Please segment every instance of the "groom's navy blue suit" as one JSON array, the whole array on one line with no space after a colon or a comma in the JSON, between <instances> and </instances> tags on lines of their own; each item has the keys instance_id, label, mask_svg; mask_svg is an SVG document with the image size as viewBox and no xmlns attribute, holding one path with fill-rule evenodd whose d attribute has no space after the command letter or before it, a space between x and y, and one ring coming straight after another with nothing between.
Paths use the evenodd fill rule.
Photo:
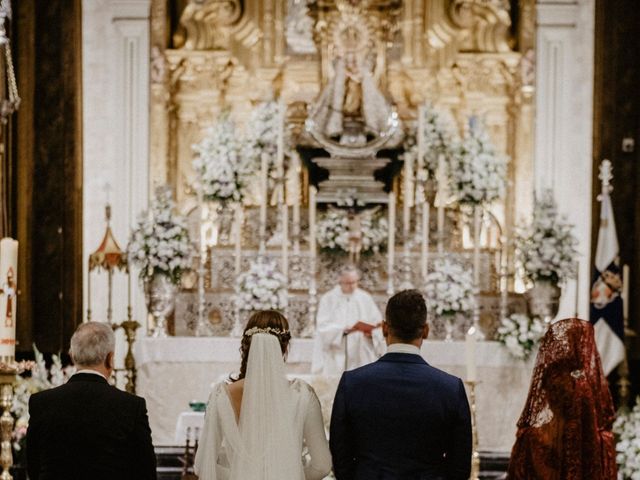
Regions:
<instances>
[{"instance_id":1,"label":"groom's navy blue suit","mask_svg":"<svg viewBox=\"0 0 640 480\"><path fill-rule=\"evenodd\" d=\"M388 353L376 362L343 374L336 394L331 421L330 446L337 480L460 480L469 478L472 449L470 411L463 383L460 379L430 366L420 355L407 353Z\"/></svg>"}]
</instances>

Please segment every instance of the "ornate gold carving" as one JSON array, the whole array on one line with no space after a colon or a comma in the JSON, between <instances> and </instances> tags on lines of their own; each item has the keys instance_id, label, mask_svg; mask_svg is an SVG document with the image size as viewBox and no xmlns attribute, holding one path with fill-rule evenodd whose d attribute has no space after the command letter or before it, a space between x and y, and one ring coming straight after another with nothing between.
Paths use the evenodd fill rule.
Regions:
<instances>
[{"instance_id":1,"label":"ornate gold carving","mask_svg":"<svg viewBox=\"0 0 640 480\"><path fill-rule=\"evenodd\" d=\"M186 29L186 37L185 48L192 50L228 49L231 31L231 27L239 21L242 15L242 6L240 0L191 0L184 10L179 23Z\"/></svg>"},{"instance_id":2,"label":"ornate gold carving","mask_svg":"<svg viewBox=\"0 0 640 480\"><path fill-rule=\"evenodd\" d=\"M192 143L200 140L206 127L212 123L223 109L228 108L241 126L255 103L274 93L288 104L287 125L296 139L300 136L310 107L332 74L332 60L350 42L368 49L378 84L394 103L402 121L408 125L414 120L417 105L427 99L451 114L462 129L466 126L466 117L474 113L485 120L495 141L512 159L509 175L514 187L509 201L496 206L496 216L510 225L517 212L509 211L507 205L525 205L530 192L528 180L531 169L533 127L531 102L533 91L532 73L534 14L534 0L520 0L520 18L517 26L519 51L514 51L510 34L511 19L507 3L503 0L348 0L318 0L308 3L317 53L313 55L294 54L284 62L286 0L180 0L187 4L180 15L184 28L184 45L166 51L166 16L164 24L152 16L152 46L158 46L162 55L152 50L152 110L151 143L152 178L164 177L176 186L179 201L185 201L191 176ZM334 32L341 10L348 13L362 8L364 19L353 30L343 29L344 36ZM349 32L363 36L349 38Z\"/></svg>"},{"instance_id":3,"label":"ornate gold carving","mask_svg":"<svg viewBox=\"0 0 640 480\"><path fill-rule=\"evenodd\" d=\"M462 51L491 52L509 52L511 48L511 40L509 31L511 20L508 9L502 1L498 0L450 0L449 14L453 24L463 30Z\"/></svg>"}]
</instances>

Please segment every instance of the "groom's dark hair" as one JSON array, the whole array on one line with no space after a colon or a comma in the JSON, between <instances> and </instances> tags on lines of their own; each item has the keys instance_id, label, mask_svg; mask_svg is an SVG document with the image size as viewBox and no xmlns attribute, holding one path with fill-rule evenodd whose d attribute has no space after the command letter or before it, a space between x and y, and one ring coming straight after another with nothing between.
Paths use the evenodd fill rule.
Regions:
<instances>
[{"instance_id":1,"label":"groom's dark hair","mask_svg":"<svg viewBox=\"0 0 640 480\"><path fill-rule=\"evenodd\" d=\"M413 289L402 291L392 296L387 303L385 314L387 324L393 335L403 341L410 341L414 340L422 335L422 330L426 322L426 305L423 295L417 290Z\"/></svg>"}]
</instances>

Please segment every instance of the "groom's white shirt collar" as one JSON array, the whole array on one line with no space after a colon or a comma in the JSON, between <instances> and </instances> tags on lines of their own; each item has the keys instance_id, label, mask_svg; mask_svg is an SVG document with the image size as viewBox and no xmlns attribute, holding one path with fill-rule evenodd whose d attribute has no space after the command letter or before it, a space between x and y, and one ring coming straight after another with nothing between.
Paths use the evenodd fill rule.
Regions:
<instances>
[{"instance_id":1,"label":"groom's white shirt collar","mask_svg":"<svg viewBox=\"0 0 640 480\"><path fill-rule=\"evenodd\" d=\"M396 353L415 354L420 355L420 348L414 345L401 343L396 343L388 346L387 349L387 353Z\"/></svg>"}]
</instances>

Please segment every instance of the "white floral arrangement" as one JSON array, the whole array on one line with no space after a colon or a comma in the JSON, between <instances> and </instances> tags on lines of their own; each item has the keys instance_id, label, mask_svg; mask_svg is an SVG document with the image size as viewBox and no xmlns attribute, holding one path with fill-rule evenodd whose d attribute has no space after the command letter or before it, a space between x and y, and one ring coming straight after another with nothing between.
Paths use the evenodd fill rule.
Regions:
<instances>
[{"instance_id":1,"label":"white floral arrangement","mask_svg":"<svg viewBox=\"0 0 640 480\"><path fill-rule=\"evenodd\" d=\"M475 305L473 275L471 270L448 258L443 258L435 260L433 271L428 273L426 281L426 299L429 310L440 316L445 315L452 315L458 313L464 313L472 311Z\"/></svg>"},{"instance_id":2,"label":"white floral arrangement","mask_svg":"<svg viewBox=\"0 0 640 480\"><path fill-rule=\"evenodd\" d=\"M68 380L75 372L75 367L71 366L63 367L60 357L56 355L52 355L52 364L50 369L47 369L43 355L34 344L35 364L31 370L31 375L26 377L20 375L16 376L16 382L14 386L14 394L11 412L16 418L13 434L13 447L15 451L20 451L27 431L29 420L29 400L32 394L59 386L65 384Z\"/></svg>"},{"instance_id":3,"label":"white floral arrangement","mask_svg":"<svg viewBox=\"0 0 640 480\"><path fill-rule=\"evenodd\" d=\"M316 233L318 245L323 249L332 250L338 250L349 251L349 222L347 213L339 210L329 210L321 215L316 225Z\"/></svg>"},{"instance_id":4,"label":"white floral arrangement","mask_svg":"<svg viewBox=\"0 0 640 480\"><path fill-rule=\"evenodd\" d=\"M248 122L246 126L246 130L244 142L244 154L254 163L254 168L258 169L263 156L267 156L270 167L275 164L277 152L278 131L280 127L280 111L279 104L273 101L269 101L258 104L252 111Z\"/></svg>"},{"instance_id":5,"label":"white floral arrangement","mask_svg":"<svg viewBox=\"0 0 640 480\"><path fill-rule=\"evenodd\" d=\"M556 284L576 276L576 259L578 255L576 248L578 241L573 232L574 228L565 218L560 216L551 190L547 190L535 201L532 222L516 232L516 262L523 271L527 279L532 282L541 281L547 281Z\"/></svg>"},{"instance_id":6,"label":"white floral arrangement","mask_svg":"<svg viewBox=\"0 0 640 480\"><path fill-rule=\"evenodd\" d=\"M250 177L254 171L251 157L243 150L245 145L234 124L228 115L224 115L217 123L208 129L205 136L200 142L191 146L195 154L192 165L197 175L197 182L196 189L201 192L204 200L223 202L239 202L244 198Z\"/></svg>"},{"instance_id":7,"label":"white floral arrangement","mask_svg":"<svg viewBox=\"0 0 640 480\"><path fill-rule=\"evenodd\" d=\"M422 110L423 118L423 142L424 151L423 156L425 173L418 172L419 176L429 177L435 175L438 165L440 155L444 155L447 159L450 155L450 149L454 142L455 137L451 123L441 114L432 106L434 105L427 103ZM418 131L420 123L418 117L415 133L407 135L404 146L405 150L405 155L410 155L413 159L418 159Z\"/></svg>"},{"instance_id":8,"label":"white floral arrangement","mask_svg":"<svg viewBox=\"0 0 640 480\"><path fill-rule=\"evenodd\" d=\"M185 219L181 216L175 213L175 206L170 188L165 187L158 187L149 210L141 214L136 227L131 234L128 249L129 258L133 264L140 268L140 279L147 280L158 274L167 276L173 284L178 284L183 273L191 268L192 247Z\"/></svg>"},{"instance_id":9,"label":"white floral arrangement","mask_svg":"<svg viewBox=\"0 0 640 480\"><path fill-rule=\"evenodd\" d=\"M449 159L448 172L451 194L455 196L460 204L475 205L490 203L504 196L506 188L506 158L497 152L484 127L472 118L468 129L463 139L453 147Z\"/></svg>"},{"instance_id":10,"label":"white floral arrangement","mask_svg":"<svg viewBox=\"0 0 640 480\"><path fill-rule=\"evenodd\" d=\"M329 210L321 216L316 226L318 245L323 249L331 251L337 251L350 252L349 212L342 210ZM377 253L383 250L386 246L388 234L388 224L387 220L384 216L374 213L364 212L358 215L360 216L361 250L364 253Z\"/></svg>"},{"instance_id":11,"label":"white floral arrangement","mask_svg":"<svg viewBox=\"0 0 640 480\"><path fill-rule=\"evenodd\" d=\"M618 467L618 478L621 480L636 480L640 479L640 397L638 397L633 410L628 413L618 415L614 423L613 428L617 440L616 447L616 459Z\"/></svg>"},{"instance_id":12,"label":"white floral arrangement","mask_svg":"<svg viewBox=\"0 0 640 480\"><path fill-rule=\"evenodd\" d=\"M287 281L285 277L278 269L275 261L270 261L266 259L259 259L251 263L248 271L241 274L238 278L236 284L236 292L235 299L237 307L242 311L253 311L271 309L278 310L282 310L287 307L288 301Z\"/></svg>"},{"instance_id":13,"label":"white floral arrangement","mask_svg":"<svg viewBox=\"0 0 640 480\"><path fill-rule=\"evenodd\" d=\"M536 317L532 318L524 314L515 313L502 320L497 332L497 340L503 344L508 350L510 354L516 358L525 360L529 357L535 346L545 334L545 326L543 321Z\"/></svg>"}]
</instances>

